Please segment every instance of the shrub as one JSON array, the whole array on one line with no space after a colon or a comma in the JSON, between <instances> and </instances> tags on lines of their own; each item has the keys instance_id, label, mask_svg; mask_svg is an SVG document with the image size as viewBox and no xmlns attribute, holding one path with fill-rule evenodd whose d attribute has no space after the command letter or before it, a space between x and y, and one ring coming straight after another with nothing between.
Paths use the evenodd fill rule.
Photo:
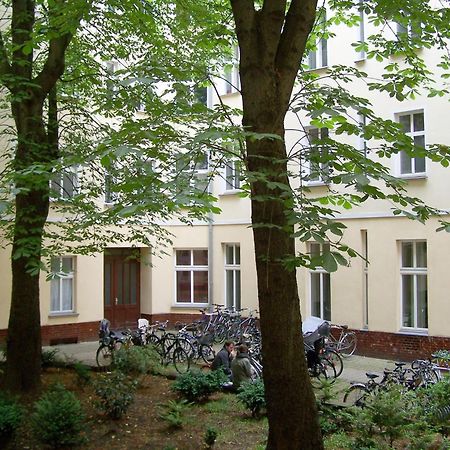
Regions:
<instances>
[{"instance_id":1,"label":"shrub","mask_svg":"<svg viewBox=\"0 0 450 450\"><path fill-rule=\"evenodd\" d=\"M210 427L208 427L205 433L204 440L205 443L208 449L212 448L214 445L218 435L218 431L214 428Z\"/></svg>"},{"instance_id":2,"label":"shrub","mask_svg":"<svg viewBox=\"0 0 450 450\"><path fill-rule=\"evenodd\" d=\"M132 346L127 348L123 347L116 352L114 356L114 367L118 370L127 374L145 374L150 373L157 374L161 372L160 357L153 346Z\"/></svg>"},{"instance_id":3,"label":"shrub","mask_svg":"<svg viewBox=\"0 0 450 450\"><path fill-rule=\"evenodd\" d=\"M75 372L77 375L78 380L81 385L86 385L90 383L91 379L91 371L90 367L81 363L77 362L73 364L73 368Z\"/></svg>"},{"instance_id":4,"label":"shrub","mask_svg":"<svg viewBox=\"0 0 450 450\"><path fill-rule=\"evenodd\" d=\"M24 412L22 406L18 404L16 400L5 395L0 395L0 444L6 442L13 434L20 424Z\"/></svg>"},{"instance_id":5,"label":"shrub","mask_svg":"<svg viewBox=\"0 0 450 450\"><path fill-rule=\"evenodd\" d=\"M253 382L244 383L239 389L237 395L238 399L249 409L254 417L258 417L262 409L266 407L264 387L263 381L259 379Z\"/></svg>"},{"instance_id":6,"label":"shrub","mask_svg":"<svg viewBox=\"0 0 450 450\"><path fill-rule=\"evenodd\" d=\"M60 366L62 363L58 355L59 350L57 348L50 350L42 349L41 356L41 364L43 368L53 367L58 366Z\"/></svg>"},{"instance_id":7,"label":"shrub","mask_svg":"<svg viewBox=\"0 0 450 450\"><path fill-rule=\"evenodd\" d=\"M175 390L185 397L189 402L200 402L205 400L213 393L221 389L222 386L228 379L222 370L212 371L208 373L197 371L193 371L181 374L173 384L173 389Z\"/></svg>"},{"instance_id":8,"label":"shrub","mask_svg":"<svg viewBox=\"0 0 450 450\"><path fill-rule=\"evenodd\" d=\"M34 412L31 417L31 425L34 434L39 441L54 448L65 447L80 444L83 440L80 434L83 428L83 424L85 416L81 404L72 392L66 390L64 386L60 384L56 384L35 403Z\"/></svg>"},{"instance_id":9,"label":"shrub","mask_svg":"<svg viewBox=\"0 0 450 450\"><path fill-rule=\"evenodd\" d=\"M170 428L178 429L183 427L183 414L185 410L189 403L185 400L181 401L177 401L169 400L167 403L159 405L160 411L159 417L167 422Z\"/></svg>"},{"instance_id":10,"label":"shrub","mask_svg":"<svg viewBox=\"0 0 450 450\"><path fill-rule=\"evenodd\" d=\"M137 382L128 378L127 376L120 372L111 372L103 375L96 380L94 384L94 390L99 399L96 403L97 407L107 414L106 415L113 419L119 419L126 411L134 399L134 394L137 386Z\"/></svg>"}]
</instances>

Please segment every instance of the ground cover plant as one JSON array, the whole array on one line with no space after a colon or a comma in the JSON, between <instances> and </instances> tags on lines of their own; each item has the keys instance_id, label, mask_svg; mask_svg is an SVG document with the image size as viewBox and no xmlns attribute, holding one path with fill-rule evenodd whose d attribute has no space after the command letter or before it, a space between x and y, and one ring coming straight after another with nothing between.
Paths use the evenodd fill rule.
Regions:
<instances>
[{"instance_id":1,"label":"ground cover plant","mask_svg":"<svg viewBox=\"0 0 450 450\"><path fill-rule=\"evenodd\" d=\"M21 400L21 409L24 420L13 422L18 431L1 447L9 450L26 447L31 450L43 448L41 440L35 433L37 428L55 430L58 439L58 425L67 418L61 414L59 421L48 420L43 416L38 420L30 420L31 413L35 410L36 400L53 396L57 391L59 400L63 392L75 413L69 416L76 418L72 443L46 440L52 446L70 445L73 449L80 448L91 450L106 447L112 449L156 449L196 450L201 448L260 450L266 447L268 423L264 410L263 384L259 383L244 385L237 395L216 389L194 404L180 398L180 392L173 387L180 383L195 389L206 380L208 387L218 381L217 374L209 372L196 372L173 381L166 376L149 374L131 376L117 370L110 373L90 371L88 383L80 383L80 368L76 367L50 367L44 372L42 393L33 398ZM450 383L446 380L430 388L405 394L398 389L382 393L369 401L366 408L339 408L339 396L346 387L345 383L325 384L316 393L322 431L326 450L350 449L359 450L367 449L426 450L448 448L445 408L450 398ZM96 392L105 379L108 379L109 398L118 399L117 392L129 392L124 409L122 402L118 416L98 409L98 396ZM50 411L61 410L61 402L48 402ZM254 418L253 413L254 405L260 405L260 417ZM129 389L130 381L135 387Z\"/></svg>"}]
</instances>

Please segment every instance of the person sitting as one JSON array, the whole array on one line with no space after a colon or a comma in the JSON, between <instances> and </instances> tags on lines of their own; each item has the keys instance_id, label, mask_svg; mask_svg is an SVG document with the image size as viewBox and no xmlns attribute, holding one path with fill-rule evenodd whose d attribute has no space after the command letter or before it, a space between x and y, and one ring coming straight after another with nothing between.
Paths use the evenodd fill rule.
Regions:
<instances>
[{"instance_id":1,"label":"person sitting","mask_svg":"<svg viewBox=\"0 0 450 450\"><path fill-rule=\"evenodd\" d=\"M211 365L211 370L223 370L226 375L231 379L231 367L232 353L234 349L234 343L231 341L226 341L223 347L216 355Z\"/></svg>"},{"instance_id":2,"label":"person sitting","mask_svg":"<svg viewBox=\"0 0 450 450\"><path fill-rule=\"evenodd\" d=\"M240 387L242 383L252 381L252 370L249 357L247 344L242 344L238 346L236 358L231 362L231 366L233 385L234 390L236 390Z\"/></svg>"}]
</instances>

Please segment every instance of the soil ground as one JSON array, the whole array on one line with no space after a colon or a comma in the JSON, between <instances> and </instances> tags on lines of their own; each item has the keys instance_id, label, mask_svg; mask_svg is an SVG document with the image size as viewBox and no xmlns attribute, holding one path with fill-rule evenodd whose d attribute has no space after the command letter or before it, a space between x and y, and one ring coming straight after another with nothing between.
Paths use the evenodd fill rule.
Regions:
<instances>
[{"instance_id":1,"label":"soil ground","mask_svg":"<svg viewBox=\"0 0 450 450\"><path fill-rule=\"evenodd\" d=\"M119 420L111 420L98 410L94 404L95 394L89 385L83 386L74 370L63 368L49 368L43 372L43 389L56 382L63 383L68 389L73 391L82 403L87 416L86 426L84 432L87 442L77 448L92 450L103 448L110 450L198 450L206 447L204 439L207 428L211 427L217 430L218 434L214 450L253 450L264 447L267 431L267 418L254 419L238 401L235 395L230 393L218 393L213 395L208 402L200 405L194 405L186 407L183 414L183 425L181 429L171 429L167 422L160 418L161 410L160 405L179 398L171 388L172 381L162 376L145 376L126 415ZM25 449L30 450L43 448L34 438L26 420L7 447L7 450ZM32 398L28 402L28 410L32 410ZM99 374L93 373L93 378Z\"/></svg>"}]
</instances>

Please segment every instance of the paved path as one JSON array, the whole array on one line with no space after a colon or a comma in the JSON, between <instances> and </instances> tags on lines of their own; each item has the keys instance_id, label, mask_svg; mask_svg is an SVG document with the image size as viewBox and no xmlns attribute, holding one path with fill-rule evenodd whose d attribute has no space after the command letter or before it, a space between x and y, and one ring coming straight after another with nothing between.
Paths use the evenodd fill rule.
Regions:
<instances>
[{"instance_id":1,"label":"paved path","mask_svg":"<svg viewBox=\"0 0 450 450\"><path fill-rule=\"evenodd\" d=\"M347 382L360 381L366 381L366 372L372 372L382 374L384 368L389 368L393 369L395 367L393 361L365 357L355 355L344 359L344 369L340 379ZM98 345L98 341L84 342L76 344L70 344L48 347L44 349L51 350L57 348L59 357L64 358L70 361L74 360L79 361L91 366L96 366L95 356Z\"/></svg>"}]
</instances>

